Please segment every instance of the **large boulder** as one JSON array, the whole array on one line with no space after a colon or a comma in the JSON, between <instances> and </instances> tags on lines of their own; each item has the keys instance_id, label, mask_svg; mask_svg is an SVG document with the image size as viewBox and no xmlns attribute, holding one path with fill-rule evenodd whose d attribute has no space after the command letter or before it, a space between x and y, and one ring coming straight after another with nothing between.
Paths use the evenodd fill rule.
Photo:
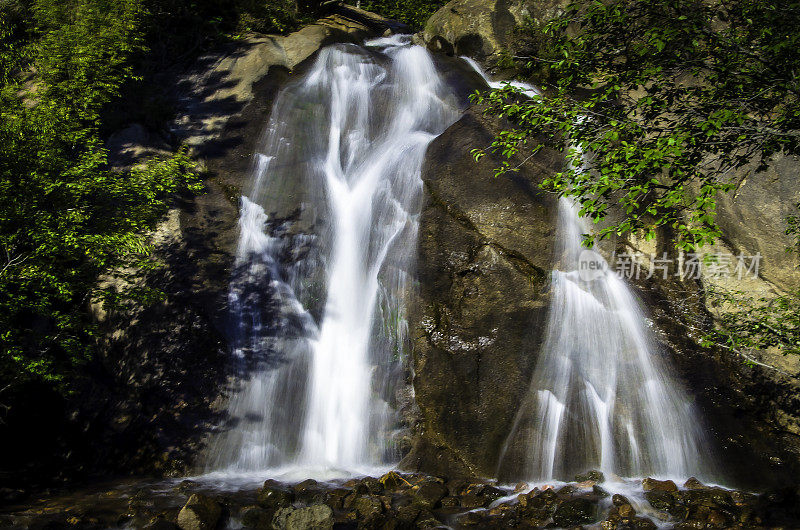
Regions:
<instances>
[{"instance_id":1,"label":"large boulder","mask_svg":"<svg viewBox=\"0 0 800 530\"><path fill-rule=\"evenodd\" d=\"M546 149L520 166L520 172L495 178L492 171L501 162L489 154L477 163L469 152L475 147L488 145L501 124L472 109L429 146L423 171L426 201L421 217L419 236L419 301L412 312L414 390L421 417L412 451L401 466L447 476L493 476L499 454L530 376L541 343L541 331L547 305L545 289L553 257L554 199L537 188L542 178L559 168L561 157Z\"/></svg>"},{"instance_id":2,"label":"large boulder","mask_svg":"<svg viewBox=\"0 0 800 530\"><path fill-rule=\"evenodd\" d=\"M480 59L496 56L514 46L516 28L529 18L539 22L543 22L555 16L567 2L563 0L546 0L535 2L523 0L452 0L431 16L427 22L423 34L423 39L432 49L458 55L465 55Z\"/></svg>"}]
</instances>

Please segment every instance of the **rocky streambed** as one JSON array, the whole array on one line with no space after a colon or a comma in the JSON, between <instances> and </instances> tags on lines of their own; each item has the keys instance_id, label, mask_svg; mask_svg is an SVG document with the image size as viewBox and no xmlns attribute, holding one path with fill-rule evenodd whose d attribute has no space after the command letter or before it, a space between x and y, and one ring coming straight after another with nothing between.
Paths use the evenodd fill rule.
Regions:
<instances>
[{"instance_id":1,"label":"rocky streambed","mask_svg":"<svg viewBox=\"0 0 800 530\"><path fill-rule=\"evenodd\" d=\"M291 484L269 479L260 486L223 486L205 478L157 483L131 482L104 485L67 497L54 497L23 507L9 507L0 514L0 527L27 529L102 529L106 528L208 530L218 528L242 528L288 530L321 529L504 528L701 529L706 528L800 528L800 488L789 488L758 494L705 485L693 477L680 486L669 480L607 480L597 471L576 477L574 482L533 485L500 486L493 483L460 479L446 480L439 477L390 471L382 476L327 482L309 480Z\"/></svg>"}]
</instances>

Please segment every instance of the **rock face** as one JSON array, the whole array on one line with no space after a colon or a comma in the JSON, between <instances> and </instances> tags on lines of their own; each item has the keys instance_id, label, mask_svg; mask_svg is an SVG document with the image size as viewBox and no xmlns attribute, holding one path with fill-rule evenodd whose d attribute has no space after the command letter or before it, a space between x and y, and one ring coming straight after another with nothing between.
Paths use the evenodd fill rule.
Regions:
<instances>
[{"instance_id":1,"label":"rock face","mask_svg":"<svg viewBox=\"0 0 800 530\"><path fill-rule=\"evenodd\" d=\"M423 172L427 200L420 221L419 247L420 302L412 313L414 388L421 419L414 448L401 466L447 476L466 475L493 476L503 442L509 430L522 393L527 387L538 349L547 298L544 292L552 258L554 199L536 188L541 178L558 168L559 157L545 149L513 176L494 178L492 169L500 163L489 155L476 162L470 154L471 148L488 145L499 124L483 117L478 111L471 110L430 145Z\"/></svg>"},{"instance_id":2,"label":"rock face","mask_svg":"<svg viewBox=\"0 0 800 530\"><path fill-rule=\"evenodd\" d=\"M498 56L503 51L513 47L515 28L521 24L529 17L538 22L549 20L567 3L563 0L547 0L535 2L523 0L452 0L431 16L424 29L423 39L434 50L457 55L467 55L480 60Z\"/></svg>"}]
</instances>

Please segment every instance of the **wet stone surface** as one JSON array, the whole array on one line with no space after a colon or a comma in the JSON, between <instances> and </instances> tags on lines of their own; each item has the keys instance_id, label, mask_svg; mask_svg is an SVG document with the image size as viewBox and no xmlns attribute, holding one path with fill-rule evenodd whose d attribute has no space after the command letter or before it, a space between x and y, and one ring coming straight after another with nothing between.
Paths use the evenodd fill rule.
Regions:
<instances>
[{"instance_id":1,"label":"wet stone surface","mask_svg":"<svg viewBox=\"0 0 800 530\"><path fill-rule=\"evenodd\" d=\"M41 529L97 529L114 528L160 530L204 530L230 528L289 530L320 529L375 529L452 528L457 529L528 528L595 528L604 530L672 528L677 530L715 528L800 528L800 488L794 487L757 494L704 485L694 478L682 484L646 478L642 481L606 482L600 472L576 477L576 482L531 486L524 484L500 487L493 483L464 480L452 480L420 474L390 472L384 475L331 482L304 481L292 484L269 479L261 485L225 487L208 479L154 484L130 482L112 484L69 496L49 498L26 506L8 507L0 511L0 528Z\"/></svg>"}]
</instances>

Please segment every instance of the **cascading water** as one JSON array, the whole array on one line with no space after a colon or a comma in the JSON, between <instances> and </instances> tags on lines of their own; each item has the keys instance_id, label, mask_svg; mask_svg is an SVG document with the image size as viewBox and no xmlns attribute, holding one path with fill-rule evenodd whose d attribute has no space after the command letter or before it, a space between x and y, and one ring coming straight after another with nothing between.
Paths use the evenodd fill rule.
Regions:
<instances>
[{"instance_id":1,"label":"cascading water","mask_svg":"<svg viewBox=\"0 0 800 530\"><path fill-rule=\"evenodd\" d=\"M441 78L428 52L403 36L374 40L365 47L338 44L321 50L309 73L280 91L253 172L253 187L242 201L239 246L230 297L235 330L234 351L240 365L239 386L230 400L227 425L210 442L205 464L206 472L240 473L279 468L302 469L305 478L362 469L392 461L390 441L392 392L401 372L398 356L405 343L405 301L410 285L422 193L421 166L428 143L459 117L461 104Z\"/></svg>"},{"instance_id":2,"label":"cascading water","mask_svg":"<svg viewBox=\"0 0 800 530\"><path fill-rule=\"evenodd\" d=\"M644 476L685 477L692 473L701 473L709 459L700 422L677 381L671 377L660 359L644 315L631 291L600 254L582 247L582 236L591 230L571 200L562 197L559 202L559 217L556 236L558 270L553 270L550 291L551 299L545 338L528 393L516 417L513 429L506 442L500 464L500 475L531 480L570 479L577 473L596 468L618 476ZM534 86L520 83L511 83L529 96L541 94ZM474 61L464 58L494 89L503 83L492 82ZM595 267L581 271L582 265Z\"/></svg>"},{"instance_id":3,"label":"cascading water","mask_svg":"<svg viewBox=\"0 0 800 530\"><path fill-rule=\"evenodd\" d=\"M648 322L629 288L598 253L581 247L582 237L590 228L569 199L561 198L559 204L559 220L557 230L558 269L552 273L550 310L544 343L533 376L529 392L520 410L506 447L517 444L526 448L523 454L523 476L532 480L571 479L575 474L591 469L599 469L609 474L631 477L652 476L683 478L703 471L709 455L704 453L705 445L701 424L679 385L667 372L647 327Z\"/></svg>"}]
</instances>

